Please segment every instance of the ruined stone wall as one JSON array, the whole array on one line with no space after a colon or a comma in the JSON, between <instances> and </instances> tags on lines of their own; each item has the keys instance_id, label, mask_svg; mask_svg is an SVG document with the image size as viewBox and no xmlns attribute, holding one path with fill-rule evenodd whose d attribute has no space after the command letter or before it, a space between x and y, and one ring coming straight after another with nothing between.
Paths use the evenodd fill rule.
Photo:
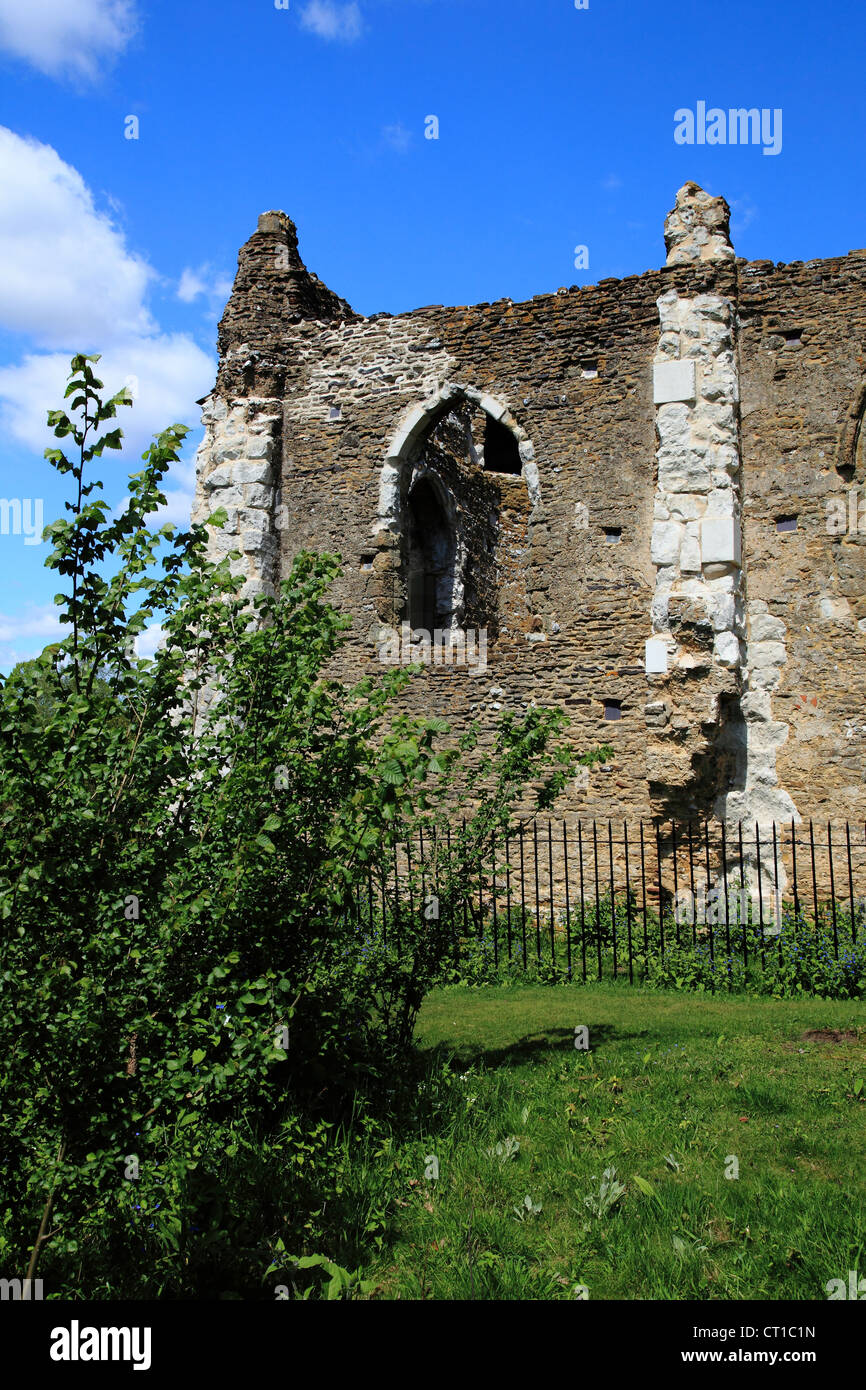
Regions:
<instances>
[{"instance_id":1,"label":"ruined stone wall","mask_svg":"<svg viewBox=\"0 0 866 1390\"><path fill-rule=\"evenodd\" d=\"M616 759L572 784L562 810L591 817L787 815L864 814L866 587L861 582L865 539L825 535L823 498L847 485L837 470L839 439L857 456L855 397L866 375L866 253L798 268L736 262L728 237L726 204L687 184L667 225L668 264L655 272L531 299L361 318L303 268L293 224L283 214L267 213L240 255L238 279L220 328L220 376L204 408L207 433L199 458L198 519L223 504L231 517L214 550L240 549L249 592L274 586L300 548L336 550L345 564L334 597L355 619L338 671L349 678L378 664L377 640L405 611L407 572L406 508L412 481L427 476L447 494L457 541L454 580L461 625L487 626L487 669L430 667L412 683L405 705L419 713L446 715L456 727L477 716L490 734L501 709L521 709L531 701L563 705L580 749L608 741ZM519 446L520 475L484 469L485 419L500 420ZM775 516L798 512L798 532L777 533ZM606 701L621 705L621 719L604 719ZM648 638L659 669L647 672Z\"/></svg>"},{"instance_id":2,"label":"ruined stone wall","mask_svg":"<svg viewBox=\"0 0 866 1390\"><path fill-rule=\"evenodd\" d=\"M866 498L864 469L854 424L860 418L866 367L866 251L805 264L739 263L739 333L742 388L741 419L744 479L744 561L749 600L750 645L758 678L771 690L778 777L805 818L866 820L866 530L862 506L852 515L851 502ZM829 500L845 499L846 528L840 535L829 532L838 511Z\"/></svg>"}]
</instances>

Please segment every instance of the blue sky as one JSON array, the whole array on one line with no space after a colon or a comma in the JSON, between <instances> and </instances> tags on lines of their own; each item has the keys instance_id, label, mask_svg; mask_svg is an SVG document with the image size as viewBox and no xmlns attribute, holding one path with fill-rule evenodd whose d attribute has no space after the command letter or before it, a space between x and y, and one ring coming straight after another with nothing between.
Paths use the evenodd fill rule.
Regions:
<instances>
[{"instance_id":1,"label":"blue sky","mask_svg":"<svg viewBox=\"0 0 866 1390\"><path fill-rule=\"evenodd\" d=\"M130 448L102 465L107 500L115 505L151 434L176 419L196 427L169 487L169 520L188 520L200 398L213 384L217 322L230 289L238 249L266 208L285 209L298 223L301 253L309 267L361 312L531 296L564 285L634 274L664 263L663 222L679 186L689 178L732 203L732 237L739 256L789 261L836 255L866 244L862 67L866 26L863 7L839 0L675 5L629 0L492 0L292 0L286 9L266 0L0 0L0 499L41 499L45 524L61 514L64 491L43 456L45 410L60 403L68 358L76 350L102 352L107 387L135 378L137 408L123 415ZM0 672L56 639L55 576L42 567L48 547L0 533ZM782 110L782 150L767 156L760 145L677 145L674 112L701 102L721 108ZM589 247L589 269L574 269L575 246ZM438 116L439 139L425 139L425 119ZM125 139L129 115L138 119L138 139Z\"/></svg>"}]
</instances>

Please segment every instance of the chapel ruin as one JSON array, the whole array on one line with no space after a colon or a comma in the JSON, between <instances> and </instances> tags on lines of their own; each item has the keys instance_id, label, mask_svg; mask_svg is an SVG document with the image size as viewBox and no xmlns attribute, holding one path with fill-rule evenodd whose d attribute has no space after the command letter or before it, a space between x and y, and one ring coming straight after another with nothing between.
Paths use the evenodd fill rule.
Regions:
<instances>
[{"instance_id":1,"label":"chapel ruin","mask_svg":"<svg viewBox=\"0 0 866 1390\"><path fill-rule=\"evenodd\" d=\"M866 822L866 251L792 265L737 259L729 239L729 205L689 182L665 223L666 265L645 274L498 303L361 316L304 267L293 222L282 212L266 212L240 253L237 277L219 329L219 369L214 391L205 399L194 520L225 507L229 523L211 538L215 557L238 549L248 595L278 585L299 549L338 551L345 567L332 597L355 622L338 673L352 678L389 657L397 633L450 633L452 662L437 647L405 698L410 710L446 716L457 729L474 717L491 729L499 711L538 702L563 705L579 748L611 743L616 758L575 778L561 808L577 816L777 822L835 818Z\"/></svg>"}]
</instances>

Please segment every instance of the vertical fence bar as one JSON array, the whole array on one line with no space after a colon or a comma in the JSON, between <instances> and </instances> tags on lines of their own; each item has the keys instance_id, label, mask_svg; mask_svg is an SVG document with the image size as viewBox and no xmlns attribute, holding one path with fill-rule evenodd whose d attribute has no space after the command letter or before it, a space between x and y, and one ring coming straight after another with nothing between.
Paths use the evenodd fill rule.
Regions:
<instances>
[{"instance_id":1,"label":"vertical fence bar","mask_svg":"<svg viewBox=\"0 0 866 1390\"><path fill-rule=\"evenodd\" d=\"M567 968L567 980L572 981L572 954L570 910L568 851L567 841L566 824L563 819L563 845L564 867L566 926Z\"/></svg>"},{"instance_id":2,"label":"vertical fence bar","mask_svg":"<svg viewBox=\"0 0 866 1390\"><path fill-rule=\"evenodd\" d=\"M864 822L864 849L866 849L866 822ZM853 939L855 943L857 939L856 932L856 927L853 932ZM861 900L861 904L866 904L866 896ZM866 909L864 909L864 921L866 921Z\"/></svg>"},{"instance_id":3,"label":"vertical fence bar","mask_svg":"<svg viewBox=\"0 0 866 1390\"><path fill-rule=\"evenodd\" d=\"M725 937L726 959L729 991L733 989L733 976L731 956L730 933L730 904L727 859L726 828L725 820L721 820L721 849L723 882L724 904Z\"/></svg>"},{"instance_id":4,"label":"vertical fence bar","mask_svg":"<svg viewBox=\"0 0 866 1390\"><path fill-rule=\"evenodd\" d=\"M510 828L506 831L505 842L506 870L506 898L507 920L507 938L508 960L510 965L512 960L512 912L510 875L511 871L509 846L511 833Z\"/></svg>"},{"instance_id":5,"label":"vertical fence bar","mask_svg":"<svg viewBox=\"0 0 866 1390\"><path fill-rule=\"evenodd\" d=\"M777 834L775 820L773 828L774 896L773 910L774 916L774 923L777 933L777 944L778 964L781 969L783 963L782 944L782 912L781 895L779 887L778 860Z\"/></svg>"},{"instance_id":6,"label":"vertical fence bar","mask_svg":"<svg viewBox=\"0 0 866 1390\"><path fill-rule=\"evenodd\" d=\"M810 820L810 847L813 894L814 918L814 927L816 939L818 934L819 924L819 914L815 856L814 829L812 820Z\"/></svg>"},{"instance_id":7,"label":"vertical fence bar","mask_svg":"<svg viewBox=\"0 0 866 1390\"><path fill-rule=\"evenodd\" d=\"M838 961L839 954L838 947L838 935L837 912L835 893L835 885L832 849L831 828L829 820L827 824L828 844L828 852L831 892L831 905L834 946L834 958Z\"/></svg>"},{"instance_id":8,"label":"vertical fence bar","mask_svg":"<svg viewBox=\"0 0 866 1390\"><path fill-rule=\"evenodd\" d=\"M479 842L478 851L478 903L479 907L478 928L477 935L480 944L483 940L484 920L483 897L483 844Z\"/></svg>"},{"instance_id":9,"label":"vertical fence bar","mask_svg":"<svg viewBox=\"0 0 866 1390\"><path fill-rule=\"evenodd\" d=\"M584 868L582 837L582 822L578 821L579 878L580 882L581 944L582 970L582 983L587 983L586 942Z\"/></svg>"},{"instance_id":10,"label":"vertical fence bar","mask_svg":"<svg viewBox=\"0 0 866 1390\"><path fill-rule=\"evenodd\" d=\"M464 939L469 938L468 911L468 902L471 889L471 882L467 882L465 885L461 885L462 890L461 894L463 913L463 931ZM464 816L462 823L462 843L465 854L466 840L466 820ZM467 879L468 877L468 864L467 866Z\"/></svg>"},{"instance_id":11,"label":"vertical fence bar","mask_svg":"<svg viewBox=\"0 0 866 1390\"><path fill-rule=\"evenodd\" d=\"M445 941L447 937L443 938L444 924L442 917L442 907L440 887L440 859L437 828L434 822L432 829L431 867L430 878L433 893L435 897L437 914L436 920L439 924L439 930L440 940Z\"/></svg>"},{"instance_id":12,"label":"vertical fence bar","mask_svg":"<svg viewBox=\"0 0 866 1390\"><path fill-rule=\"evenodd\" d=\"M796 829L794 820L792 817L791 826L792 872L793 874L793 888L795 921L799 927L800 911L800 907L798 887L796 839Z\"/></svg>"},{"instance_id":13,"label":"vertical fence bar","mask_svg":"<svg viewBox=\"0 0 866 1390\"><path fill-rule=\"evenodd\" d=\"M602 980L602 960L600 918L600 896L597 837L597 822L593 819L593 835L596 905L596 934L598 981Z\"/></svg>"},{"instance_id":14,"label":"vertical fence bar","mask_svg":"<svg viewBox=\"0 0 866 1390\"><path fill-rule=\"evenodd\" d=\"M494 966L497 971L499 962L498 945L497 887L496 864L496 841L494 832L491 837L491 858L493 905L493 932Z\"/></svg>"},{"instance_id":15,"label":"vertical fence bar","mask_svg":"<svg viewBox=\"0 0 866 1390\"><path fill-rule=\"evenodd\" d=\"M519 829L520 867L521 901L521 918L522 952L524 971L527 967L526 917L525 898L525 874L524 857L523 822L521 821Z\"/></svg>"},{"instance_id":16,"label":"vertical fence bar","mask_svg":"<svg viewBox=\"0 0 866 1390\"><path fill-rule=\"evenodd\" d=\"M698 917L696 888L695 883L693 850L692 829L692 823L689 819L688 826L688 851L690 887L692 906L692 946L695 947L697 943L697 921Z\"/></svg>"},{"instance_id":17,"label":"vertical fence bar","mask_svg":"<svg viewBox=\"0 0 866 1390\"><path fill-rule=\"evenodd\" d=\"M856 940L855 933L856 929L855 924L855 919L856 911L855 906L851 852L850 831L850 823L846 821L846 840L849 889L851 931L852 935L852 941Z\"/></svg>"},{"instance_id":18,"label":"vertical fence bar","mask_svg":"<svg viewBox=\"0 0 866 1390\"><path fill-rule=\"evenodd\" d=\"M755 821L756 866L759 906L760 939L761 945L761 968L764 973L766 966L764 926L763 915L763 894L760 849L759 830L758 821Z\"/></svg>"},{"instance_id":19,"label":"vertical fence bar","mask_svg":"<svg viewBox=\"0 0 866 1390\"><path fill-rule=\"evenodd\" d=\"M410 840L407 837L406 846L407 874L407 880L409 903L410 922L414 922L415 916L413 888L412 887L412 869L411 846Z\"/></svg>"},{"instance_id":20,"label":"vertical fence bar","mask_svg":"<svg viewBox=\"0 0 866 1390\"><path fill-rule=\"evenodd\" d=\"M629 981L632 985L634 981L633 972L632 933L628 852L627 823L623 821L624 839L625 876L626 892L626 908L627 930L629 973Z\"/></svg>"},{"instance_id":21,"label":"vertical fence bar","mask_svg":"<svg viewBox=\"0 0 866 1390\"><path fill-rule=\"evenodd\" d=\"M395 901L394 939L398 950L400 949L401 937L401 930L399 892L399 874L398 847L395 840L394 847Z\"/></svg>"},{"instance_id":22,"label":"vertical fence bar","mask_svg":"<svg viewBox=\"0 0 866 1390\"><path fill-rule=\"evenodd\" d=\"M645 852L643 819L640 823L640 848L642 896L643 934L645 964L648 960L648 933Z\"/></svg>"},{"instance_id":23,"label":"vertical fence bar","mask_svg":"<svg viewBox=\"0 0 866 1390\"><path fill-rule=\"evenodd\" d=\"M852 940L854 944L856 944L857 938L857 927L856 922L852 920ZM864 823L864 848L866 848L866 823ZM866 899L861 899L861 904L866 901ZM858 913L860 909L860 905L858 905Z\"/></svg>"},{"instance_id":24,"label":"vertical fence bar","mask_svg":"<svg viewBox=\"0 0 866 1390\"><path fill-rule=\"evenodd\" d=\"M449 895L450 925L454 948L455 963L459 963L460 955L460 942L456 928L455 915L456 904L454 900L453 883L453 874L451 854L452 849L450 824L446 824L446 850L448 858L449 871L451 875L451 891Z\"/></svg>"},{"instance_id":25,"label":"vertical fence bar","mask_svg":"<svg viewBox=\"0 0 866 1390\"><path fill-rule=\"evenodd\" d=\"M663 891L661 862L662 858L660 828L658 821L655 828L656 833L657 867L658 896L660 942L660 949L661 963L664 963L664 914Z\"/></svg>"},{"instance_id":26,"label":"vertical fence bar","mask_svg":"<svg viewBox=\"0 0 866 1390\"><path fill-rule=\"evenodd\" d=\"M715 931L718 920L718 910L711 914L705 913L705 920L708 916L712 919L707 923L709 932L709 945L711 969L712 991L715 992L715 949L714 945ZM705 903L709 901L710 891L710 851L708 822L704 821L705 858L706 885L705 898ZM718 905L716 893L716 910Z\"/></svg>"},{"instance_id":27,"label":"vertical fence bar","mask_svg":"<svg viewBox=\"0 0 866 1390\"><path fill-rule=\"evenodd\" d=\"M537 820L533 820L534 884L535 916L536 954L537 964L541 963L540 907L538 868L538 849Z\"/></svg>"},{"instance_id":28,"label":"vertical fence bar","mask_svg":"<svg viewBox=\"0 0 866 1390\"><path fill-rule=\"evenodd\" d=\"M676 943L678 948L680 947L680 929L678 903L679 894L678 883L678 867L677 860L678 852L676 832L676 826L674 822L671 822L672 834L673 873L674 885L674 919Z\"/></svg>"},{"instance_id":29,"label":"vertical fence bar","mask_svg":"<svg viewBox=\"0 0 866 1390\"><path fill-rule=\"evenodd\" d=\"M740 874L740 911L739 911L743 952L744 973L748 967L747 928L751 914L749 900L745 884L745 864L742 825L742 819L738 823L738 839Z\"/></svg>"},{"instance_id":30,"label":"vertical fence bar","mask_svg":"<svg viewBox=\"0 0 866 1390\"><path fill-rule=\"evenodd\" d=\"M613 976L616 980L617 972L617 949L616 916L613 855L612 821L609 817L608 822L610 903L612 930L613 952Z\"/></svg>"},{"instance_id":31,"label":"vertical fence bar","mask_svg":"<svg viewBox=\"0 0 866 1390\"><path fill-rule=\"evenodd\" d=\"M551 962L554 967L556 959L555 954L554 901L553 866L552 861L552 824L549 818L548 823L548 861L549 883L550 927Z\"/></svg>"}]
</instances>

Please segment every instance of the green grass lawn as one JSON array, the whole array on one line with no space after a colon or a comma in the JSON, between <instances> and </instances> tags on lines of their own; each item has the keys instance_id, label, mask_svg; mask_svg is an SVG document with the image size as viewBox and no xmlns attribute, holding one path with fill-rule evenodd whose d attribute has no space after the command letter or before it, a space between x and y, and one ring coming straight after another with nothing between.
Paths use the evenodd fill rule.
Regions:
<instances>
[{"instance_id":1,"label":"green grass lawn","mask_svg":"<svg viewBox=\"0 0 866 1390\"><path fill-rule=\"evenodd\" d=\"M418 1024L418 1040L431 1062L428 1090L412 1133L388 1140L362 1161L367 1198L388 1212L378 1258L364 1269L385 1298L571 1299L580 1284L596 1299L826 1299L825 1284L854 1270L866 1275L864 1180L866 1176L866 1011L861 1003L704 997L606 985L439 991L429 997ZM575 1050L575 1027L588 1026L590 1051ZM600 1187L609 1168L617 1173L606 1198Z\"/></svg>"}]
</instances>

